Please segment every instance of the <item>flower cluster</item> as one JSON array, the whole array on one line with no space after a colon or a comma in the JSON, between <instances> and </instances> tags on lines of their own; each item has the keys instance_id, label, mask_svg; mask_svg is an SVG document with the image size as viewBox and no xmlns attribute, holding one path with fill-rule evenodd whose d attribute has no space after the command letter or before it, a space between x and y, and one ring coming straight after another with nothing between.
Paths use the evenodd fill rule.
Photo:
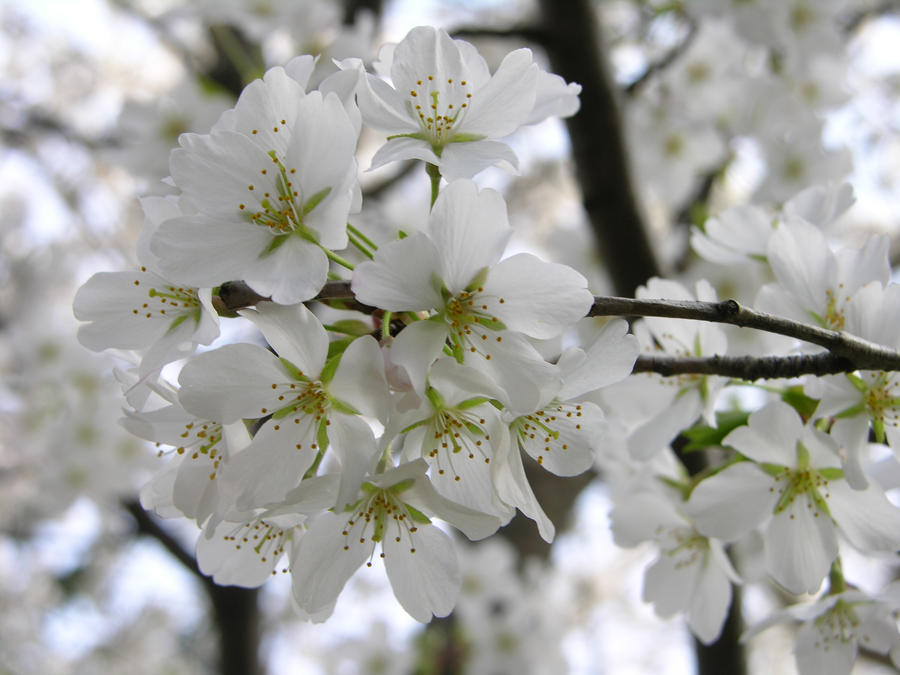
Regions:
<instances>
[{"instance_id":1,"label":"flower cluster","mask_svg":"<svg viewBox=\"0 0 900 675\"><path fill-rule=\"evenodd\" d=\"M527 49L511 53L493 76L472 46L431 28L417 28L393 50L392 87L351 61L307 92L314 59L303 56L253 82L207 134L182 134L169 162L177 197L146 199L140 271L98 274L80 289L74 304L83 345L96 350L112 347L140 352L139 395L126 413L125 427L158 445L173 461L142 493L145 507L194 519L204 532L198 545L199 566L219 583L257 586L280 565L292 575L296 602L312 619L328 617L344 584L362 563L372 564L376 543L398 600L419 621L450 613L456 601L461 575L451 541L431 520L442 519L474 540L489 536L520 510L535 521L548 542L555 533L524 476L523 451L552 473L574 475L590 468L603 437L603 412L582 396L628 375L637 353L636 341L617 320L597 333L588 351L572 346L548 361L535 345L559 339L585 315L593 300L585 279L572 269L525 253L503 258L512 231L501 194L477 186L469 177L493 163L517 163L509 147L495 139L555 112L575 112L578 88L540 70ZM361 207L355 153L361 123L394 133L374 163L419 156L452 180L439 192L424 231L378 246L347 221ZM180 371L177 387L159 378L163 366L218 338L214 291L238 279L264 299L238 313L261 332L267 345L227 343L190 359ZM349 271L353 294L368 310L326 325L308 306L340 266ZM350 245L368 258L354 267L342 253Z\"/></svg>"},{"instance_id":2,"label":"flower cluster","mask_svg":"<svg viewBox=\"0 0 900 675\"><path fill-rule=\"evenodd\" d=\"M894 373L864 371L759 388L765 400L751 409L720 375L629 376L640 351L682 359L724 356L738 343L761 353L797 351L787 340L756 342L708 323L657 318L634 321L585 319L594 301L586 279L571 267L507 249L513 233L504 197L472 179L489 166L516 168L517 156L502 139L524 125L577 112L579 87L540 69L526 48L507 54L494 73L472 45L423 26L382 50L373 75L357 59L345 59L324 77L312 77L317 60L304 55L252 82L206 134L182 134L168 164L176 196L145 198L138 271L97 274L79 290L74 307L85 347L135 351L140 362L127 381L126 429L157 444L170 463L145 488L141 501L161 515L190 518L204 531L196 547L199 566L218 583L257 586L278 569L291 574L295 603L311 620L326 620L355 570L382 561L395 595L410 615L423 623L453 611L463 576L450 535L434 521L447 522L473 541L488 537L520 511L549 543L556 533L526 476L526 464L568 477L599 467L610 484L613 535L625 547L652 541L660 557L647 569L644 596L663 617L683 612L693 633L706 644L718 638L739 576L726 549L735 542L760 541L766 572L789 593L817 593L828 578L826 594L807 612L820 634L858 609L881 632L874 648L899 653L900 635L883 635L886 618L899 604L847 589L840 561L845 542L870 554L900 550L900 516L869 466L871 436L898 453L900 420ZM862 248L833 250L821 228L850 205L848 189L820 187L800 194L774 214L750 206L727 210L692 233L694 250L712 264L751 269L766 281L752 302L760 309L825 329L842 330L891 348L900 348L900 296L890 282L886 238L873 238ZM422 229L386 241L363 231L356 145L363 126L388 135L371 164L421 159L431 180L431 207ZM713 284L702 279L690 290L677 281L650 279L637 295L683 302L716 300ZM715 447L723 461L690 475L674 455L673 444L690 451ZM266 343L218 343L220 320L252 326ZM251 303L228 305L223 291L241 281L255 294ZM803 631L803 664L817 664L819 644ZM175 385L162 376L185 357ZM855 645L859 631L836 638Z\"/></svg>"}]
</instances>

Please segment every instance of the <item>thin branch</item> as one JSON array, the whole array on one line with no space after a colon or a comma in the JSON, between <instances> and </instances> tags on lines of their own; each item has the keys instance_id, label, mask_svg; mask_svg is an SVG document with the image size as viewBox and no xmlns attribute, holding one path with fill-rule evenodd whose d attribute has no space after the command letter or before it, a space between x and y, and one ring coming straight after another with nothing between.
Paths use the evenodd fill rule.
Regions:
<instances>
[{"instance_id":1,"label":"thin branch","mask_svg":"<svg viewBox=\"0 0 900 675\"><path fill-rule=\"evenodd\" d=\"M638 357L633 370L634 373L656 373L666 377L685 374L700 375L717 375L751 381L762 379L774 379L798 377L804 375L824 375L851 372L858 368L851 360L826 352L810 355L774 356L757 357L749 356L677 357L643 355Z\"/></svg>"},{"instance_id":2,"label":"thin branch","mask_svg":"<svg viewBox=\"0 0 900 675\"><path fill-rule=\"evenodd\" d=\"M652 316L707 321L757 329L794 338L824 347L835 357L846 359L851 370L857 369L876 370L900 370L900 352L846 333L813 326L749 309L732 300L713 302L620 298L615 297L596 297L588 316Z\"/></svg>"},{"instance_id":3,"label":"thin branch","mask_svg":"<svg viewBox=\"0 0 900 675\"><path fill-rule=\"evenodd\" d=\"M689 16L683 15L688 24L688 32L684 39L658 60L650 64L640 76L625 87L625 94L629 97L634 97L659 73L666 69L686 52L693 42L697 32L697 22Z\"/></svg>"},{"instance_id":4,"label":"thin branch","mask_svg":"<svg viewBox=\"0 0 900 675\"><path fill-rule=\"evenodd\" d=\"M135 521L139 533L153 538L159 543L176 559L187 569L203 582L204 586L212 584L212 580L201 572L194 556L167 530L163 527L136 501L128 501L123 503L124 507Z\"/></svg>"},{"instance_id":5,"label":"thin branch","mask_svg":"<svg viewBox=\"0 0 900 675\"><path fill-rule=\"evenodd\" d=\"M664 375L690 374L719 375L748 380L832 374L857 370L900 370L900 352L846 333L813 326L747 308L732 300L713 302L648 299L596 296L587 316L650 316L722 323L783 335L823 347L829 351L824 354L789 356L715 356L704 358L645 356L639 358L634 372L654 372ZM242 281L224 283L214 301L219 312L234 315L237 310L268 299L256 293ZM328 281L314 301L339 301L348 307L370 314L377 310L356 301L349 281Z\"/></svg>"},{"instance_id":6,"label":"thin branch","mask_svg":"<svg viewBox=\"0 0 900 675\"><path fill-rule=\"evenodd\" d=\"M378 199L411 174L418 166L418 162L414 161L406 161L400 170L389 176L363 189L362 193L364 202L373 199Z\"/></svg>"}]
</instances>

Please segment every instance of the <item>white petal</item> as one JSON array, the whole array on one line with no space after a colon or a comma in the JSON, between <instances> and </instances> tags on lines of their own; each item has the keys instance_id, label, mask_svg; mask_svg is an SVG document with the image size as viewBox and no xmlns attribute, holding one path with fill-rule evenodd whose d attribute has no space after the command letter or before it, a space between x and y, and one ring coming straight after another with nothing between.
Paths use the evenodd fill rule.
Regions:
<instances>
[{"instance_id":1,"label":"white petal","mask_svg":"<svg viewBox=\"0 0 900 675\"><path fill-rule=\"evenodd\" d=\"M449 181L471 178L491 166L497 166L513 173L518 173L518 158L515 153L506 143L490 140L477 140L462 142L452 142L444 146L439 162L441 174Z\"/></svg>"},{"instance_id":2,"label":"white petal","mask_svg":"<svg viewBox=\"0 0 900 675\"><path fill-rule=\"evenodd\" d=\"M703 534L727 541L735 541L772 515L778 496L777 492L772 489L774 480L752 463L743 462L732 466L702 481L693 491L685 509L694 520L697 528Z\"/></svg>"},{"instance_id":3,"label":"white petal","mask_svg":"<svg viewBox=\"0 0 900 675\"><path fill-rule=\"evenodd\" d=\"M387 421L390 405L387 384L384 373L383 359L377 341L370 336L364 336L353 341L343 353L334 377L328 385L328 392L336 398L347 403L364 415L377 418L383 423Z\"/></svg>"},{"instance_id":4,"label":"white petal","mask_svg":"<svg viewBox=\"0 0 900 675\"><path fill-rule=\"evenodd\" d=\"M344 585L358 568L371 555L375 544L369 540L359 544L359 537L342 535L349 515L326 512L314 521L296 547L291 566L293 595L300 607L312 614L333 606Z\"/></svg>"},{"instance_id":5,"label":"white petal","mask_svg":"<svg viewBox=\"0 0 900 675\"><path fill-rule=\"evenodd\" d=\"M260 302L255 309L244 310L239 313L251 320L260 330L277 355L289 361L308 377L317 379L324 365L328 348L328 336L317 317L302 304L286 306L270 302Z\"/></svg>"},{"instance_id":6,"label":"white petal","mask_svg":"<svg viewBox=\"0 0 900 675\"><path fill-rule=\"evenodd\" d=\"M555 527L543 510L535 495L525 474L519 449L513 443L507 443L497 448L494 465L494 481L499 497L508 504L517 508L526 516L536 522L540 536L548 543L552 543L555 535Z\"/></svg>"},{"instance_id":7,"label":"white petal","mask_svg":"<svg viewBox=\"0 0 900 675\"><path fill-rule=\"evenodd\" d=\"M151 240L151 250L159 259L160 271L169 279L197 287L213 287L230 280L242 279L246 270L259 259L260 255L273 240L268 230L242 221L216 219L202 215L174 219L164 222Z\"/></svg>"},{"instance_id":8,"label":"white petal","mask_svg":"<svg viewBox=\"0 0 900 675\"><path fill-rule=\"evenodd\" d=\"M850 675L857 656L857 642L853 640L831 639L823 642L823 636L814 620L803 624L798 631L796 639L795 654L798 670L803 675Z\"/></svg>"},{"instance_id":9,"label":"white petal","mask_svg":"<svg viewBox=\"0 0 900 675\"><path fill-rule=\"evenodd\" d=\"M468 110L459 127L459 132L475 134L496 138L510 134L529 119L535 103L539 68L533 62L533 55L529 49L518 49L506 55L497 71L486 85L473 94Z\"/></svg>"},{"instance_id":10,"label":"white petal","mask_svg":"<svg viewBox=\"0 0 900 675\"><path fill-rule=\"evenodd\" d=\"M715 556L710 552L696 565L701 566L700 576L688 609L687 617L690 628L700 641L707 645L718 639L727 616L732 597L731 581L727 572L715 562Z\"/></svg>"},{"instance_id":11,"label":"white petal","mask_svg":"<svg viewBox=\"0 0 900 675\"><path fill-rule=\"evenodd\" d=\"M317 295L327 281L328 261L324 252L317 246L297 236L289 236L280 246L273 251L259 255L246 266L241 277L254 290L261 295L269 297L275 302L283 304L292 304L311 299Z\"/></svg>"},{"instance_id":12,"label":"white petal","mask_svg":"<svg viewBox=\"0 0 900 675\"><path fill-rule=\"evenodd\" d=\"M587 281L580 273L565 265L544 262L531 254L523 253L505 259L492 268L483 286L485 291L479 297L484 299L489 308L508 328L538 339L546 339L557 336L585 315L593 303L593 296L587 289Z\"/></svg>"},{"instance_id":13,"label":"white petal","mask_svg":"<svg viewBox=\"0 0 900 675\"><path fill-rule=\"evenodd\" d=\"M455 548L449 538L435 526L421 526L407 537L398 535L401 540L397 542L392 528L387 527L383 543L386 571L395 595L402 606L413 618L423 623L429 622L433 615L440 617L447 616L453 609L460 591L461 580Z\"/></svg>"},{"instance_id":14,"label":"white petal","mask_svg":"<svg viewBox=\"0 0 900 675\"><path fill-rule=\"evenodd\" d=\"M508 220L505 201L499 193L490 189L479 190L473 181L458 180L449 184L440 194L434 205L428 227L428 231L441 259L441 276L448 289L455 295L463 291L483 268L494 265L499 259L512 232Z\"/></svg>"},{"instance_id":15,"label":"white petal","mask_svg":"<svg viewBox=\"0 0 900 675\"><path fill-rule=\"evenodd\" d=\"M247 527L228 522L224 522L219 524L212 536L200 536L197 542L196 552L198 566L203 573L209 576L219 585L233 585L249 588L260 586L271 576L273 570L281 555L257 553L254 546L262 542L243 540L244 534L248 531ZM266 528L262 528L253 534L266 533ZM229 536L233 532L237 533L235 542Z\"/></svg>"},{"instance_id":16,"label":"white petal","mask_svg":"<svg viewBox=\"0 0 900 675\"><path fill-rule=\"evenodd\" d=\"M440 158L436 155L427 142L417 138L401 137L396 137L388 140L375 154L368 170L373 170L393 161L408 160L419 160L436 165L440 163Z\"/></svg>"},{"instance_id":17,"label":"white petal","mask_svg":"<svg viewBox=\"0 0 900 675\"><path fill-rule=\"evenodd\" d=\"M774 401L763 408L751 414L748 421L748 425L739 427L725 437L723 444L734 448L746 456L758 462L769 463L792 467L797 465L797 442L803 437L803 425L799 416L791 406L781 401Z\"/></svg>"},{"instance_id":18,"label":"white petal","mask_svg":"<svg viewBox=\"0 0 900 675\"><path fill-rule=\"evenodd\" d=\"M783 511L775 515L769 524L764 535L766 564L767 569L776 581L791 593L816 593L838 552L836 532L833 521L815 507L810 505L805 497L798 497Z\"/></svg>"},{"instance_id":19,"label":"white petal","mask_svg":"<svg viewBox=\"0 0 900 675\"><path fill-rule=\"evenodd\" d=\"M888 552L900 549L900 510L887 499L881 489L873 484L863 490L855 490L842 481L833 481L825 490L829 493L828 500L829 508L840 529L853 545L864 551L881 551Z\"/></svg>"},{"instance_id":20,"label":"white petal","mask_svg":"<svg viewBox=\"0 0 900 675\"><path fill-rule=\"evenodd\" d=\"M222 473L223 477L240 484L241 490L237 502L238 508L245 510L266 506L281 501L288 493L299 485L304 475L315 459L318 451L317 440L319 422L309 414L269 420L257 433L248 447L230 459ZM294 418L300 420L298 424L293 423Z\"/></svg>"},{"instance_id":21,"label":"white petal","mask_svg":"<svg viewBox=\"0 0 900 675\"><path fill-rule=\"evenodd\" d=\"M265 349L256 345L246 344L231 344L212 351L199 354L186 364L179 376L180 390L179 399L184 408L201 418L226 423L234 422L241 418L257 418L275 410L278 398L271 388L272 384L287 382L288 377L277 358Z\"/></svg>"},{"instance_id":22,"label":"white petal","mask_svg":"<svg viewBox=\"0 0 900 675\"><path fill-rule=\"evenodd\" d=\"M417 234L380 247L373 260L360 263L354 270L351 287L357 299L362 303L392 311L397 311L438 309L444 305L439 290L440 286L439 271L439 255L433 242L424 234Z\"/></svg>"}]
</instances>

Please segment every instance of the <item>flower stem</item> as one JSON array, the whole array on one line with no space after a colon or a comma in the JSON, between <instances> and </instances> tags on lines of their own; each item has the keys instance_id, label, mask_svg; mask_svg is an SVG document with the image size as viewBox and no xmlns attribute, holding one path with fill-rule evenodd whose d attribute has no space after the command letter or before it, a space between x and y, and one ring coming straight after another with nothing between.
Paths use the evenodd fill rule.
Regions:
<instances>
[{"instance_id":1,"label":"flower stem","mask_svg":"<svg viewBox=\"0 0 900 675\"><path fill-rule=\"evenodd\" d=\"M347 234L349 242L354 246L364 255L369 259L373 259L374 255L369 249L364 242L357 238L357 236L348 230Z\"/></svg>"},{"instance_id":2,"label":"flower stem","mask_svg":"<svg viewBox=\"0 0 900 675\"><path fill-rule=\"evenodd\" d=\"M375 243L362 232L351 224L347 222L347 230L368 246L371 251L377 251L378 247Z\"/></svg>"},{"instance_id":3,"label":"flower stem","mask_svg":"<svg viewBox=\"0 0 900 675\"><path fill-rule=\"evenodd\" d=\"M382 340L386 340L390 338L390 325L392 316L391 312L386 310L382 318L381 330L381 334Z\"/></svg>"},{"instance_id":4,"label":"flower stem","mask_svg":"<svg viewBox=\"0 0 900 675\"><path fill-rule=\"evenodd\" d=\"M329 249L320 245L321 250L325 253L326 257L349 270L354 270L354 265L349 261L335 253Z\"/></svg>"},{"instance_id":5,"label":"flower stem","mask_svg":"<svg viewBox=\"0 0 900 675\"><path fill-rule=\"evenodd\" d=\"M433 207L439 193L441 176L439 167L437 165L426 163L426 170L431 182L431 207Z\"/></svg>"}]
</instances>

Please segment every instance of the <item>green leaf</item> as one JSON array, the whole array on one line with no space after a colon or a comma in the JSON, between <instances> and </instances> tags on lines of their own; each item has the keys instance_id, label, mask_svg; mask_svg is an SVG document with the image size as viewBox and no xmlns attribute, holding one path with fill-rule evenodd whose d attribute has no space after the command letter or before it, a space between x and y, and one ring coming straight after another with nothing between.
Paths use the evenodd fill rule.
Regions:
<instances>
[{"instance_id":1,"label":"green leaf","mask_svg":"<svg viewBox=\"0 0 900 675\"><path fill-rule=\"evenodd\" d=\"M431 520L423 513L408 504L404 504L412 520L417 523L422 524L430 524Z\"/></svg>"},{"instance_id":2,"label":"green leaf","mask_svg":"<svg viewBox=\"0 0 900 675\"><path fill-rule=\"evenodd\" d=\"M749 417L749 412L737 410L718 412L716 416L717 426L699 425L683 431L681 435L688 439L688 443L682 448L682 452L691 452L713 447L721 446L724 438L736 428L746 424Z\"/></svg>"}]
</instances>

